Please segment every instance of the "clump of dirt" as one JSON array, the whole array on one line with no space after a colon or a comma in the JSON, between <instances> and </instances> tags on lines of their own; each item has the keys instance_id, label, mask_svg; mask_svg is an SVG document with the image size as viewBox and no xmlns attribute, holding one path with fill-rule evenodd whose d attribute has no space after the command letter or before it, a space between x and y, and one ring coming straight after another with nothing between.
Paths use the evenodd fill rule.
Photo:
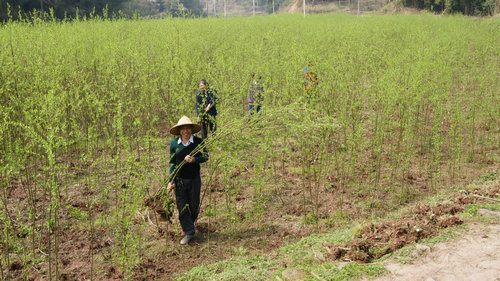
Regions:
<instances>
[{"instance_id":1,"label":"clump of dirt","mask_svg":"<svg viewBox=\"0 0 500 281\"><path fill-rule=\"evenodd\" d=\"M438 223L439 227L444 228L446 228L454 225L458 225L463 223L463 221L456 217L448 217L443 219Z\"/></svg>"},{"instance_id":2,"label":"clump of dirt","mask_svg":"<svg viewBox=\"0 0 500 281\"><path fill-rule=\"evenodd\" d=\"M156 212L159 216L160 220L165 221L172 223L172 218L174 203L170 196L161 191L156 194L145 199L144 205L150 208Z\"/></svg>"},{"instance_id":3,"label":"clump of dirt","mask_svg":"<svg viewBox=\"0 0 500 281\"><path fill-rule=\"evenodd\" d=\"M296 204L292 206L291 206L285 210L285 213L288 215L294 215L299 216L303 215L305 211L303 205Z\"/></svg>"},{"instance_id":4,"label":"clump of dirt","mask_svg":"<svg viewBox=\"0 0 500 281\"><path fill-rule=\"evenodd\" d=\"M217 227L214 222L210 224L206 222L202 222L198 221L196 224L196 230L198 233L202 233L206 234L208 233L212 233L216 232L217 228Z\"/></svg>"},{"instance_id":5,"label":"clump of dirt","mask_svg":"<svg viewBox=\"0 0 500 281\"><path fill-rule=\"evenodd\" d=\"M370 262L371 260L379 258L404 246L418 241L424 238L438 234L440 229L464 223L456 215L464 211L466 204L474 203L495 196L498 192L500 187L493 190L485 191L477 188L469 192L460 192L452 195L453 201L449 203L440 203L433 206L426 205L416 206L408 212L404 213L399 220L395 221L390 220L377 224L371 224L363 228L356 233L354 239L349 243L345 245L341 245L329 244L325 246L328 251L330 260L336 260L340 259L350 261Z\"/></svg>"},{"instance_id":6,"label":"clump of dirt","mask_svg":"<svg viewBox=\"0 0 500 281\"><path fill-rule=\"evenodd\" d=\"M22 264L20 263L22 262L16 261L14 263L13 261L10 265L10 270L19 270L23 268Z\"/></svg>"}]
</instances>

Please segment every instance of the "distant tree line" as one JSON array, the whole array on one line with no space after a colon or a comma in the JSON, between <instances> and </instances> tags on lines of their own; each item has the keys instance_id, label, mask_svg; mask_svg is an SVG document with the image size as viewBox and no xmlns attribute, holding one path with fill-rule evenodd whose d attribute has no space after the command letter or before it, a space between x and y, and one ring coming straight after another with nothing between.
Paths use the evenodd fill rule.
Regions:
<instances>
[{"instance_id":1,"label":"distant tree line","mask_svg":"<svg viewBox=\"0 0 500 281\"><path fill-rule=\"evenodd\" d=\"M204 6L200 0L180 0L182 1L174 0L157 0L160 4L160 13L167 13L176 16L176 15L181 16L187 15L200 16L204 15L204 10L203 12Z\"/></svg>"},{"instance_id":2,"label":"distant tree line","mask_svg":"<svg viewBox=\"0 0 500 281\"><path fill-rule=\"evenodd\" d=\"M492 15L500 12L500 0L402 0L403 5L408 7L412 7L420 9L424 9L439 13L461 13L465 15L472 16L483 16Z\"/></svg>"},{"instance_id":3,"label":"distant tree line","mask_svg":"<svg viewBox=\"0 0 500 281\"><path fill-rule=\"evenodd\" d=\"M42 11L49 13L51 8L53 10L53 14L55 18L75 17L77 13L82 16L85 15L90 15L94 13L102 15L104 9L111 15L113 12L117 13L121 5L125 0L56 0L0 0L0 18L2 21L7 19L9 14L12 19L17 19L19 16L26 17Z\"/></svg>"},{"instance_id":4,"label":"distant tree line","mask_svg":"<svg viewBox=\"0 0 500 281\"><path fill-rule=\"evenodd\" d=\"M264 0L267 2L262 1L266 6L266 11L268 14L272 14L274 12L272 11L277 12L279 8L280 8L282 4L286 4L286 0Z\"/></svg>"},{"instance_id":5,"label":"distant tree line","mask_svg":"<svg viewBox=\"0 0 500 281\"><path fill-rule=\"evenodd\" d=\"M113 16L130 16L136 13L142 16L144 15L171 14L175 16L180 15L193 15L198 16L203 14L203 7L199 0L102 0L0 0L0 22L10 19L27 18L36 15L41 15L42 11L47 14L52 14L56 18L61 19L66 18L87 17L96 15L112 17Z\"/></svg>"}]
</instances>

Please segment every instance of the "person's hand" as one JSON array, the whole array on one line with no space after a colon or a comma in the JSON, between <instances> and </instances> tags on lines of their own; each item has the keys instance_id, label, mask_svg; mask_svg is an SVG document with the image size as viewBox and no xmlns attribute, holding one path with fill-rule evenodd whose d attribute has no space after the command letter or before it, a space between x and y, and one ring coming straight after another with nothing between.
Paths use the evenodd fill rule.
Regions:
<instances>
[{"instance_id":1,"label":"person's hand","mask_svg":"<svg viewBox=\"0 0 500 281\"><path fill-rule=\"evenodd\" d=\"M193 163L195 162L195 158L189 155L187 155L184 159L185 161L189 163Z\"/></svg>"},{"instance_id":2,"label":"person's hand","mask_svg":"<svg viewBox=\"0 0 500 281\"><path fill-rule=\"evenodd\" d=\"M208 104L206 108L206 112L208 112L210 110L211 104Z\"/></svg>"},{"instance_id":3,"label":"person's hand","mask_svg":"<svg viewBox=\"0 0 500 281\"><path fill-rule=\"evenodd\" d=\"M175 183L171 182L169 184L168 182L167 189L169 192L173 190L175 187Z\"/></svg>"}]
</instances>

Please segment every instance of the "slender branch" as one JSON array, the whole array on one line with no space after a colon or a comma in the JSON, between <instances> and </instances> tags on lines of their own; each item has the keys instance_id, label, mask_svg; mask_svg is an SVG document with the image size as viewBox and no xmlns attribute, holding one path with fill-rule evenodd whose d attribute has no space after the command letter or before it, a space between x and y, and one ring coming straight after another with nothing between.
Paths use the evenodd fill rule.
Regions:
<instances>
[{"instance_id":1,"label":"slender branch","mask_svg":"<svg viewBox=\"0 0 500 281\"><path fill-rule=\"evenodd\" d=\"M472 194L473 196L484 199L490 200L495 202L499 202L500 204L500 200L493 198L483 196L474 194Z\"/></svg>"}]
</instances>

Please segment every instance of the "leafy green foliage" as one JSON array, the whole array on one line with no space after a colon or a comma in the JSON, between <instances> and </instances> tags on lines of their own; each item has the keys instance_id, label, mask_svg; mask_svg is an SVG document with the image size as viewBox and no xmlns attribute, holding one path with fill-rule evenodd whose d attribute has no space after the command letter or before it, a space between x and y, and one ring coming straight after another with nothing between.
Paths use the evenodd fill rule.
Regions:
<instances>
[{"instance_id":1,"label":"leafy green foliage","mask_svg":"<svg viewBox=\"0 0 500 281\"><path fill-rule=\"evenodd\" d=\"M137 14L144 16L156 14L167 14L175 16L200 16L203 12L203 6L199 0L184 0L180 1L172 0L108 0L104 1L90 0L71 1L71 0L54 1L24 0L0 0L0 22L11 20L20 20L28 18L36 19L38 17L54 20L55 19L75 19L100 17L109 18L116 18L131 17Z\"/></svg>"},{"instance_id":2,"label":"leafy green foliage","mask_svg":"<svg viewBox=\"0 0 500 281\"><path fill-rule=\"evenodd\" d=\"M439 13L445 12L451 14L456 13L460 13L466 15L479 15L483 16L488 15L492 15L499 11L495 9L498 9L498 0L473 0L469 1L449 0L402 0L402 3L406 6L422 9L424 9Z\"/></svg>"},{"instance_id":3,"label":"leafy green foliage","mask_svg":"<svg viewBox=\"0 0 500 281\"><path fill-rule=\"evenodd\" d=\"M9 12L12 19L20 19L31 13L42 12L42 11L53 17L61 19L68 17L75 18L86 16L92 17L96 15L100 15L106 17L114 14L118 14L122 3L128 0L109 0L105 1L87 0L81 0L76 2L71 0L53 1L23 0L0 0L0 22L9 19L8 14Z\"/></svg>"},{"instance_id":4,"label":"leafy green foliage","mask_svg":"<svg viewBox=\"0 0 500 281\"><path fill-rule=\"evenodd\" d=\"M275 261L266 259L261 257L245 258L236 257L221 262L206 266L200 266L194 268L186 274L175 280L205 280L209 279L224 280L270 280L272 276L271 267L276 263Z\"/></svg>"},{"instance_id":5,"label":"leafy green foliage","mask_svg":"<svg viewBox=\"0 0 500 281\"><path fill-rule=\"evenodd\" d=\"M366 265L357 263L355 262L351 262L344 266L339 269L336 264L325 264L324 268L320 268L315 272L327 280L357 280L363 277L375 277L381 275L387 271L382 265L378 264L370 264Z\"/></svg>"},{"instance_id":6,"label":"leafy green foliage","mask_svg":"<svg viewBox=\"0 0 500 281\"><path fill-rule=\"evenodd\" d=\"M206 78L220 94L218 123L220 132L231 132L215 138L209 147L210 160L204 168L204 185L208 187L205 216L234 233L246 223L255 224L258 230L263 228L267 210L289 193L300 193L301 222L335 225L339 221L350 221L352 213L345 212L344 196L354 195L358 201L369 199L367 204L353 204L360 212L392 206L390 202L403 203L412 201L416 194L437 190L443 174L451 181L460 176L464 166L474 163L482 167L498 158L498 125L500 42L497 22L456 17L413 16L355 17L347 15L323 15L304 18L288 15L232 19L169 19L149 21L98 18L64 22L8 22L0 27L0 151L2 242L14 246L19 238L15 236L18 218L28 218L20 229L28 229L30 260L38 260L40 254L35 252L44 236L52 243L44 243L50 265L58 265L58 231L75 221L86 219L88 239L94 241L96 228L107 227L114 230L111 258L119 263L125 277L131 277L142 254L141 230L133 220L142 207L141 199L163 187L168 176L168 130L182 115L195 116L194 99L199 79ZM263 108L260 114L249 117L246 100L251 73L260 73L265 90ZM319 77L317 92L308 97L304 90L302 69L308 64ZM257 258L258 268L246 268L227 277L248 275L266 279L272 262ZM76 199L81 212L73 209L66 222L59 219L67 201ZM284 248L294 259L305 256L304 249ZM338 202L325 201L326 192L338 192ZM25 199L30 207L17 210L11 206ZM2 250L2 259L8 261L15 252ZM21 196L10 196L11 189L19 190ZM246 249L235 249L237 255L244 255ZM214 198L211 192L218 189L220 198ZM291 175L297 183L286 182ZM283 202L282 209L291 207Z\"/></svg>"}]
</instances>

